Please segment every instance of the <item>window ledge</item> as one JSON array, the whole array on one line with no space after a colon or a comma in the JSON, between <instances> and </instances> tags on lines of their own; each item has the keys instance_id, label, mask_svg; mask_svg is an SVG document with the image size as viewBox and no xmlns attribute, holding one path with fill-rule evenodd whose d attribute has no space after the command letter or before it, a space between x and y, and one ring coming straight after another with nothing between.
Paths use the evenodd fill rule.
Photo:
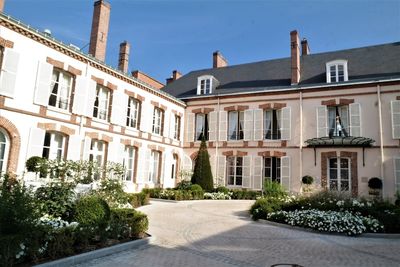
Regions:
<instances>
[{"instance_id":1,"label":"window ledge","mask_svg":"<svg viewBox=\"0 0 400 267\"><path fill-rule=\"evenodd\" d=\"M69 115L73 114L72 113L65 109L58 108L53 106L48 105L47 108L48 110L59 113Z\"/></svg>"}]
</instances>

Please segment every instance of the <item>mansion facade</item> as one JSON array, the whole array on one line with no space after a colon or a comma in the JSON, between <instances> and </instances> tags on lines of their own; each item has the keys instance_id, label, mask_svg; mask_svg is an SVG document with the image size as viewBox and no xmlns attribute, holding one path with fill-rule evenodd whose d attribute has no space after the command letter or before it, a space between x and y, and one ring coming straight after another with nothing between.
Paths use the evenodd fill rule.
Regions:
<instances>
[{"instance_id":1,"label":"mansion facade","mask_svg":"<svg viewBox=\"0 0 400 267\"><path fill-rule=\"evenodd\" d=\"M230 66L220 52L213 53L213 68L194 71L182 76L175 70L165 85L138 70L128 75L129 43L122 42L118 70L104 63L110 7L106 1L95 1L89 54L84 53L72 45L66 45L55 39L47 32L41 32L4 14L0 13L0 171L25 175L25 161L34 155L51 159L95 161L102 165L111 162L122 163L125 168L124 182L128 191L134 192L153 187L173 188L179 181L181 171L191 171L202 139L206 139L215 184L250 190L261 190L265 179L280 182L285 189L299 194L302 189L301 178L306 175L314 177L316 187L359 195L368 195L368 180L374 176L383 180L382 196L392 198L400 188L400 42L317 54L311 54L307 40L300 40L297 30L290 33L290 57L245 64Z\"/></svg>"}]
</instances>

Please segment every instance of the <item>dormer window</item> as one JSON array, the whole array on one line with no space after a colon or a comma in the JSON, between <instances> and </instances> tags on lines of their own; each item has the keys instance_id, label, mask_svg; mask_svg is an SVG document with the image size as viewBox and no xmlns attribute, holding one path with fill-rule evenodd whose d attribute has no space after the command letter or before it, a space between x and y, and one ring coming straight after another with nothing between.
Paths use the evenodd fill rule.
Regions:
<instances>
[{"instance_id":1,"label":"dormer window","mask_svg":"<svg viewBox=\"0 0 400 267\"><path fill-rule=\"evenodd\" d=\"M209 75L204 75L206 76L202 76L198 77L197 92L198 95L207 95L213 93L213 92L218 85L219 84L218 82L213 76Z\"/></svg>"},{"instance_id":2,"label":"dormer window","mask_svg":"<svg viewBox=\"0 0 400 267\"><path fill-rule=\"evenodd\" d=\"M336 60L334 61L328 62L326 65L326 71L327 83L331 83L338 82L348 81L347 60Z\"/></svg>"}]
</instances>

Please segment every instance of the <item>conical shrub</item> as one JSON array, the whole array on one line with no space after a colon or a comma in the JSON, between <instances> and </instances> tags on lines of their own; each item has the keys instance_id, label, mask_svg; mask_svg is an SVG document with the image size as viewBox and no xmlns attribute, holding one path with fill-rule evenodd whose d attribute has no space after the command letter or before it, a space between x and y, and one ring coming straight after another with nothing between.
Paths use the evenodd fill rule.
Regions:
<instances>
[{"instance_id":1,"label":"conical shrub","mask_svg":"<svg viewBox=\"0 0 400 267\"><path fill-rule=\"evenodd\" d=\"M209 156L205 139L203 137L195 163L194 171L191 180L192 184L197 184L201 186L205 191L212 191L213 189L213 179L209 158Z\"/></svg>"}]
</instances>

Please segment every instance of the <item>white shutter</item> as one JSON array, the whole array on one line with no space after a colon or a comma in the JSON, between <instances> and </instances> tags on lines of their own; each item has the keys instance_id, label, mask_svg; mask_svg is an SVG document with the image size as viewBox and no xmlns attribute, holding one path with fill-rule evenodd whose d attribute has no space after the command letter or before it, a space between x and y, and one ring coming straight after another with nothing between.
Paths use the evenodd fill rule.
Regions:
<instances>
[{"instance_id":1,"label":"white shutter","mask_svg":"<svg viewBox=\"0 0 400 267\"><path fill-rule=\"evenodd\" d=\"M89 105L88 100L88 87L89 79L85 77L81 76L77 76L75 82L74 98L73 99L72 111L74 114L85 115L86 115L86 106Z\"/></svg>"},{"instance_id":2,"label":"white shutter","mask_svg":"<svg viewBox=\"0 0 400 267\"><path fill-rule=\"evenodd\" d=\"M262 176L263 172L262 170L263 166L263 157L259 156L255 156L254 158L253 156L253 164L254 162L253 169L253 189L258 190L262 190L262 188L263 182L262 184L263 178Z\"/></svg>"},{"instance_id":3,"label":"white shutter","mask_svg":"<svg viewBox=\"0 0 400 267\"><path fill-rule=\"evenodd\" d=\"M289 191L290 189L290 174L291 176L290 168L290 157L288 156L286 156L281 158L281 184L286 191Z\"/></svg>"},{"instance_id":4,"label":"white shutter","mask_svg":"<svg viewBox=\"0 0 400 267\"><path fill-rule=\"evenodd\" d=\"M392 129L392 138L395 139L400 139L400 100L393 100L395 101L391 101L391 111Z\"/></svg>"},{"instance_id":5,"label":"white shutter","mask_svg":"<svg viewBox=\"0 0 400 267\"><path fill-rule=\"evenodd\" d=\"M88 79L87 95L86 112L86 116L89 117L93 117L94 104L96 99L96 88L97 84L94 80L90 79Z\"/></svg>"},{"instance_id":6,"label":"white shutter","mask_svg":"<svg viewBox=\"0 0 400 267\"><path fill-rule=\"evenodd\" d=\"M80 160L81 142L81 137L78 135L71 135L70 137L69 135L68 142L67 159L69 160L73 160L75 161Z\"/></svg>"},{"instance_id":7,"label":"white shutter","mask_svg":"<svg viewBox=\"0 0 400 267\"><path fill-rule=\"evenodd\" d=\"M83 160L89 160L90 150L91 142L91 138L87 137L85 137L84 140L84 147L83 156Z\"/></svg>"},{"instance_id":8,"label":"white shutter","mask_svg":"<svg viewBox=\"0 0 400 267\"><path fill-rule=\"evenodd\" d=\"M192 166L192 160L189 156L185 155L183 155L182 160L182 165L181 170L184 171L189 171L191 172L193 167Z\"/></svg>"},{"instance_id":9,"label":"white shutter","mask_svg":"<svg viewBox=\"0 0 400 267\"><path fill-rule=\"evenodd\" d=\"M400 158L395 158L393 159L394 163L394 167L395 183L395 187L396 185L395 192L400 191Z\"/></svg>"},{"instance_id":10,"label":"white shutter","mask_svg":"<svg viewBox=\"0 0 400 267\"><path fill-rule=\"evenodd\" d=\"M254 139L255 141L259 141L263 140L263 110L261 109L255 109L254 112Z\"/></svg>"},{"instance_id":11,"label":"white shutter","mask_svg":"<svg viewBox=\"0 0 400 267\"><path fill-rule=\"evenodd\" d=\"M209 113L209 141L217 141L217 120L218 112L214 111Z\"/></svg>"},{"instance_id":12,"label":"white shutter","mask_svg":"<svg viewBox=\"0 0 400 267\"><path fill-rule=\"evenodd\" d=\"M220 111L219 114L219 141L227 141L227 128L228 124L227 117L227 112L225 111Z\"/></svg>"},{"instance_id":13,"label":"white shutter","mask_svg":"<svg viewBox=\"0 0 400 267\"><path fill-rule=\"evenodd\" d=\"M217 156L217 175L215 178L216 181L222 181L222 186L226 184L226 178L225 180L226 172L226 157L224 156Z\"/></svg>"},{"instance_id":14,"label":"white shutter","mask_svg":"<svg viewBox=\"0 0 400 267\"><path fill-rule=\"evenodd\" d=\"M327 137L328 135L328 124L327 107L325 106L319 106L316 111L317 119L317 137Z\"/></svg>"},{"instance_id":15,"label":"white shutter","mask_svg":"<svg viewBox=\"0 0 400 267\"><path fill-rule=\"evenodd\" d=\"M38 67L38 71L36 81L36 86L35 90L34 103L40 105L45 106L49 105L48 104L50 93L51 82L53 71L53 66L50 64L46 62L39 62Z\"/></svg>"},{"instance_id":16,"label":"white shutter","mask_svg":"<svg viewBox=\"0 0 400 267\"><path fill-rule=\"evenodd\" d=\"M286 107L281 109L281 139L284 140L290 140L291 138L291 109L290 107Z\"/></svg>"},{"instance_id":17,"label":"white shutter","mask_svg":"<svg viewBox=\"0 0 400 267\"><path fill-rule=\"evenodd\" d=\"M169 127L168 136L169 138L174 139L175 123L175 114L171 112L169 112Z\"/></svg>"},{"instance_id":18,"label":"white shutter","mask_svg":"<svg viewBox=\"0 0 400 267\"><path fill-rule=\"evenodd\" d=\"M36 127L32 127L30 130L29 137L27 159L28 159L33 156L37 156L42 157L44 140L45 135L45 131Z\"/></svg>"},{"instance_id":19,"label":"white shutter","mask_svg":"<svg viewBox=\"0 0 400 267\"><path fill-rule=\"evenodd\" d=\"M253 138L253 110L245 110L244 115L244 140L247 141L251 141Z\"/></svg>"},{"instance_id":20,"label":"white shutter","mask_svg":"<svg viewBox=\"0 0 400 267\"><path fill-rule=\"evenodd\" d=\"M0 79L0 95L2 95L10 97L14 97L16 80L17 73L19 60L19 53L9 49L5 49L4 53L3 66L1 70Z\"/></svg>"},{"instance_id":21,"label":"white shutter","mask_svg":"<svg viewBox=\"0 0 400 267\"><path fill-rule=\"evenodd\" d=\"M151 132L151 128L150 129L150 130L147 128L152 127L151 126L153 122L153 110L151 107L153 106L149 106L147 102L143 101L141 105L141 111L139 115L141 116L140 121L140 130L143 132Z\"/></svg>"},{"instance_id":22,"label":"white shutter","mask_svg":"<svg viewBox=\"0 0 400 267\"><path fill-rule=\"evenodd\" d=\"M145 150L143 152L144 161L140 161L144 163L143 168L142 176L141 178L143 183L148 183L149 181L149 174L151 166L150 167L151 161L151 150L149 149L145 149L145 148L141 150Z\"/></svg>"},{"instance_id":23,"label":"white shutter","mask_svg":"<svg viewBox=\"0 0 400 267\"><path fill-rule=\"evenodd\" d=\"M168 165L166 164L167 156L165 152L162 152L161 163L161 170L160 181L160 185L162 185L163 189L165 185L164 181L168 179L167 175L167 171L166 169Z\"/></svg>"},{"instance_id":24,"label":"white shutter","mask_svg":"<svg viewBox=\"0 0 400 267\"><path fill-rule=\"evenodd\" d=\"M242 183L242 187L245 188L250 188L251 186L251 156L244 156L243 159L243 170Z\"/></svg>"},{"instance_id":25,"label":"white shutter","mask_svg":"<svg viewBox=\"0 0 400 267\"><path fill-rule=\"evenodd\" d=\"M194 128L195 114L191 113L189 113L187 114L186 127L185 142L193 142L194 140Z\"/></svg>"},{"instance_id":26,"label":"white shutter","mask_svg":"<svg viewBox=\"0 0 400 267\"><path fill-rule=\"evenodd\" d=\"M361 108L359 103L354 103L349 105L350 123L350 136L358 137L361 136Z\"/></svg>"},{"instance_id":27,"label":"white shutter","mask_svg":"<svg viewBox=\"0 0 400 267\"><path fill-rule=\"evenodd\" d=\"M119 90L115 90L113 93L112 105L111 118L110 117L111 123L122 126L125 126L126 122L126 111L128 102L126 96L128 96Z\"/></svg>"},{"instance_id":28,"label":"white shutter","mask_svg":"<svg viewBox=\"0 0 400 267\"><path fill-rule=\"evenodd\" d=\"M108 144L108 148L107 161L113 162L115 163L122 163L122 161L120 162L121 156L120 158L121 149L121 145L123 147L123 144L120 143L118 139L118 142L113 140L113 141ZM124 150L122 148L122 150L123 152Z\"/></svg>"}]
</instances>

